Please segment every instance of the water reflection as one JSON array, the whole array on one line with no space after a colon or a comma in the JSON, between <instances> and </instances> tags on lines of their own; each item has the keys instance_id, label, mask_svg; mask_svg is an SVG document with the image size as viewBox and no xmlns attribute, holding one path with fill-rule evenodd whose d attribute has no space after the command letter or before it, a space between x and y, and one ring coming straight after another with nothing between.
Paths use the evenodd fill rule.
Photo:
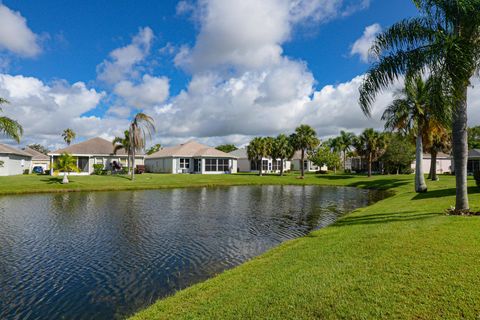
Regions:
<instances>
[{"instance_id":1,"label":"water reflection","mask_svg":"<svg viewBox=\"0 0 480 320\"><path fill-rule=\"evenodd\" d=\"M383 195L376 192L350 188L295 186L263 186L142 191L82 193L0 197L0 319L50 319L57 318L80 319L101 319L122 318L164 296L243 262L286 240L304 235L312 230L332 223L343 213L367 204Z\"/></svg>"}]
</instances>

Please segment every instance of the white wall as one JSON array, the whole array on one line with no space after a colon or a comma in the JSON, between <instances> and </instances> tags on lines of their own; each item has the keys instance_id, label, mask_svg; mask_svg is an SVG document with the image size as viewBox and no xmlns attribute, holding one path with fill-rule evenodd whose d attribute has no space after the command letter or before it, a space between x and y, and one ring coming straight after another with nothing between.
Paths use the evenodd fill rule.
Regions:
<instances>
[{"instance_id":1,"label":"white wall","mask_svg":"<svg viewBox=\"0 0 480 320\"><path fill-rule=\"evenodd\" d=\"M436 168L437 174L448 173L450 173L452 169L452 167L451 169L452 163L451 159L450 159L441 158L437 159L437 166ZM422 162L422 166L424 174L428 174L430 170L431 163L431 159L429 158L424 158ZM416 164L414 160L411 166L412 170L415 170L416 166Z\"/></svg>"},{"instance_id":2,"label":"white wall","mask_svg":"<svg viewBox=\"0 0 480 320\"><path fill-rule=\"evenodd\" d=\"M0 161L3 161L3 165L0 169L0 176L4 176L17 175L23 174L24 170L29 170L31 165L31 158L18 155L4 154L0 154Z\"/></svg>"}]
</instances>

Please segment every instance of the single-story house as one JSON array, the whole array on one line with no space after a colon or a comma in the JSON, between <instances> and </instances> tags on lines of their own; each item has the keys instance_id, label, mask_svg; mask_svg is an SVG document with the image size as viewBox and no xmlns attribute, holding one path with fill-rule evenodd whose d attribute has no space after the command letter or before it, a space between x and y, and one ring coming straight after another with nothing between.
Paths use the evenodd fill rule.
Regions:
<instances>
[{"instance_id":1,"label":"single-story house","mask_svg":"<svg viewBox=\"0 0 480 320\"><path fill-rule=\"evenodd\" d=\"M237 158L230 154L218 150L209 146L201 144L195 141L190 141L183 144L170 147L166 147L146 157L145 162L146 171L156 173L174 173L172 174L183 173L212 174L237 173Z\"/></svg>"},{"instance_id":2,"label":"single-story house","mask_svg":"<svg viewBox=\"0 0 480 320\"><path fill-rule=\"evenodd\" d=\"M314 164L312 161L308 160L308 156L305 152L304 163L304 168L305 172L315 172L326 169L326 168L322 167L322 168ZM299 150L297 151L296 151L291 161L291 169L295 171L300 171L301 169L301 151Z\"/></svg>"},{"instance_id":3,"label":"single-story house","mask_svg":"<svg viewBox=\"0 0 480 320\"><path fill-rule=\"evenodd\" d=\"M31 155L32 159L30 167L30 171L31 173L33 168L38 166L43 168L44 172L45 171L49 170L50 166L50 157L42 153L28 147L24 147L26 148L23 148L23 151Z\"/></svg>"},{"instance_id":4,"label":"single-story house","mask_svg":"<svg viewBox=\"0 0 480 320\"><path fill-rule=\"evenodd\" d=\"M480 170L480 149L472 149L468 151L468 156L467 171L469 174L473 174L476 171Z\"/></svg>"},{"instance_id":5,"label":"single-story house","mask_svg":"<svg viewBox=\"0 0 480 320\"><path fill-rule=\"evenodd\" d=\"M31 166L32 156L24 151L4 144L0 144L0 176L18 175L23 174L27 169L29 172Z\"/></svg>"},{"instance_id":6,"label":"single-story house","mask_svg":"<svg viewBox=\"0 0 480 320\"><path fill-rule=\"evenodd\" d=\"M450 155L443 153L438 153L437 155L436 164L436 168L437 174L450 173L452 172L452 158ZM422 164L423 168L423 172L426 174L429 173L431 164L431 155L429 154L423 154L423 160ZM415 170L416 167L415 160L414 160L411 165L412 170Z\"/></svg>"},{"instance_id":7,"label":"single-story house","mask_svg":"<svg viewBox=\"0 0 480 320\"><path fill-rule=\"evenodd\" d=\"M114 147L111 141L98 137L86 141L69 146L65 148L54 151L48 154L50 157L50 172L53 176L53 165L59 156L64 153L70 154L76 158L77 162L77 166L81 171L78 173L71 173L75 175L88 175L93 173L93 164L101 164L105 170L112 170L114 163L115 163L123 167L127 167L127 158L128 156L124 149L118 150L116 154L114 152ZM135 159L135 165L144 165L145 154L136 154Z\"/></svg>"},{"instance_id":8,"label":"single-story house","mask_svg":"<svg viewBox=\"0 0 480 320\"><path fill-rule=\"evenodd\" d=\"M229 153L237 158L237 172L259 172L259 161L249 160L246 148L241 148ZM276 173L280 172L282 164L281 159L273 159L270 157L265 157L267 158L262 158L261 163L262 167L262 171L268 173ZM283 170L288 172L291 168L291 160L284 160L283 165Z\"/></svg>"}]
</instances>

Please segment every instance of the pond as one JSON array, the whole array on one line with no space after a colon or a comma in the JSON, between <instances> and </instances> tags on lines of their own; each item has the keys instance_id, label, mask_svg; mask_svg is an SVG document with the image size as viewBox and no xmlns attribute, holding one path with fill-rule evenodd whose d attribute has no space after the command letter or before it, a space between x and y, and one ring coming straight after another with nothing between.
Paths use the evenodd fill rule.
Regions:
<instances>
[{"instance_id":1,"label":"pond","mask_svg":"<svg viewBox=\"0 0 480 320\"><path fill-rule=\"evenodd\" d=\"M156 300L195 283L204 280L260 254L286 240L302 236L315 229L329 225L344 213L369 204L385 196L383 192L339 187L289 186L240 186L223 188L203 188L114 192L90 192L0 197L0 319L102 319L123 318L151 304Z\"/></svg>"}]
</instances>

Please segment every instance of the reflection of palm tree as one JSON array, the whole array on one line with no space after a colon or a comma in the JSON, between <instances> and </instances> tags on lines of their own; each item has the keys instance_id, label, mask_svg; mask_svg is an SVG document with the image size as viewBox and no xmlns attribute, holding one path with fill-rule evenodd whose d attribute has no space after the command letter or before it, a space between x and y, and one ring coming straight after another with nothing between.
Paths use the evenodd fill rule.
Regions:
<instances>
[{"instance_id":1,"label":"reflection of palm tree","mask_svg":"<svg viewBox=\"0 0 480 320\"><path fill-rule=\"evenodd\" d=\"M135 170L135 155L137 151L144 150L146 141L146 135L150 136L155 130L154 122L153 118L143 113L138 113L131 122L129 130L130 145L132 157L132 166L131 179L134 180Z\"/></svg>"},{"instance_id":2,"label":"reflection of palm tree","mask_svg":"<svg viewBox=\"0 0 480 320\"><path fill-rule=\"evenodd\" d=\"M385 31L379 34L371 50L378 60L368 72L360 89L360 103L364 112L369 115L376 95L404 75L422 74L426 70L440 79L444 90L451 98L454 106L452 128L453 152L456 182L456 202L455 209L461 211L469 209L467 186L467 166L468 154L467 131L467 96L470 79L476 75L480 69L480 43L479 39L480 19L478 1L451 1L429 0L414 0L415 5L420 10L421 16L403 20L393 25Z\"/></svg>"},{"instance_id":3,"label":"reflection of palm tree","mask_svg":"<svg viewBox=\"0 0 480 320\"><path fill-rule=\"evenodd\" d=\"M4 116L0 117L0 133L1 133L13 139L18 143L20 142L20 137L21 137L23 133L23 129L21 125L16 121L8 117ZM8 101L4 99L0 98L0 105L3 104L8 103ZM0 113L2 111L1 107L0 109Z\"/></svg>"}]
</instances>

